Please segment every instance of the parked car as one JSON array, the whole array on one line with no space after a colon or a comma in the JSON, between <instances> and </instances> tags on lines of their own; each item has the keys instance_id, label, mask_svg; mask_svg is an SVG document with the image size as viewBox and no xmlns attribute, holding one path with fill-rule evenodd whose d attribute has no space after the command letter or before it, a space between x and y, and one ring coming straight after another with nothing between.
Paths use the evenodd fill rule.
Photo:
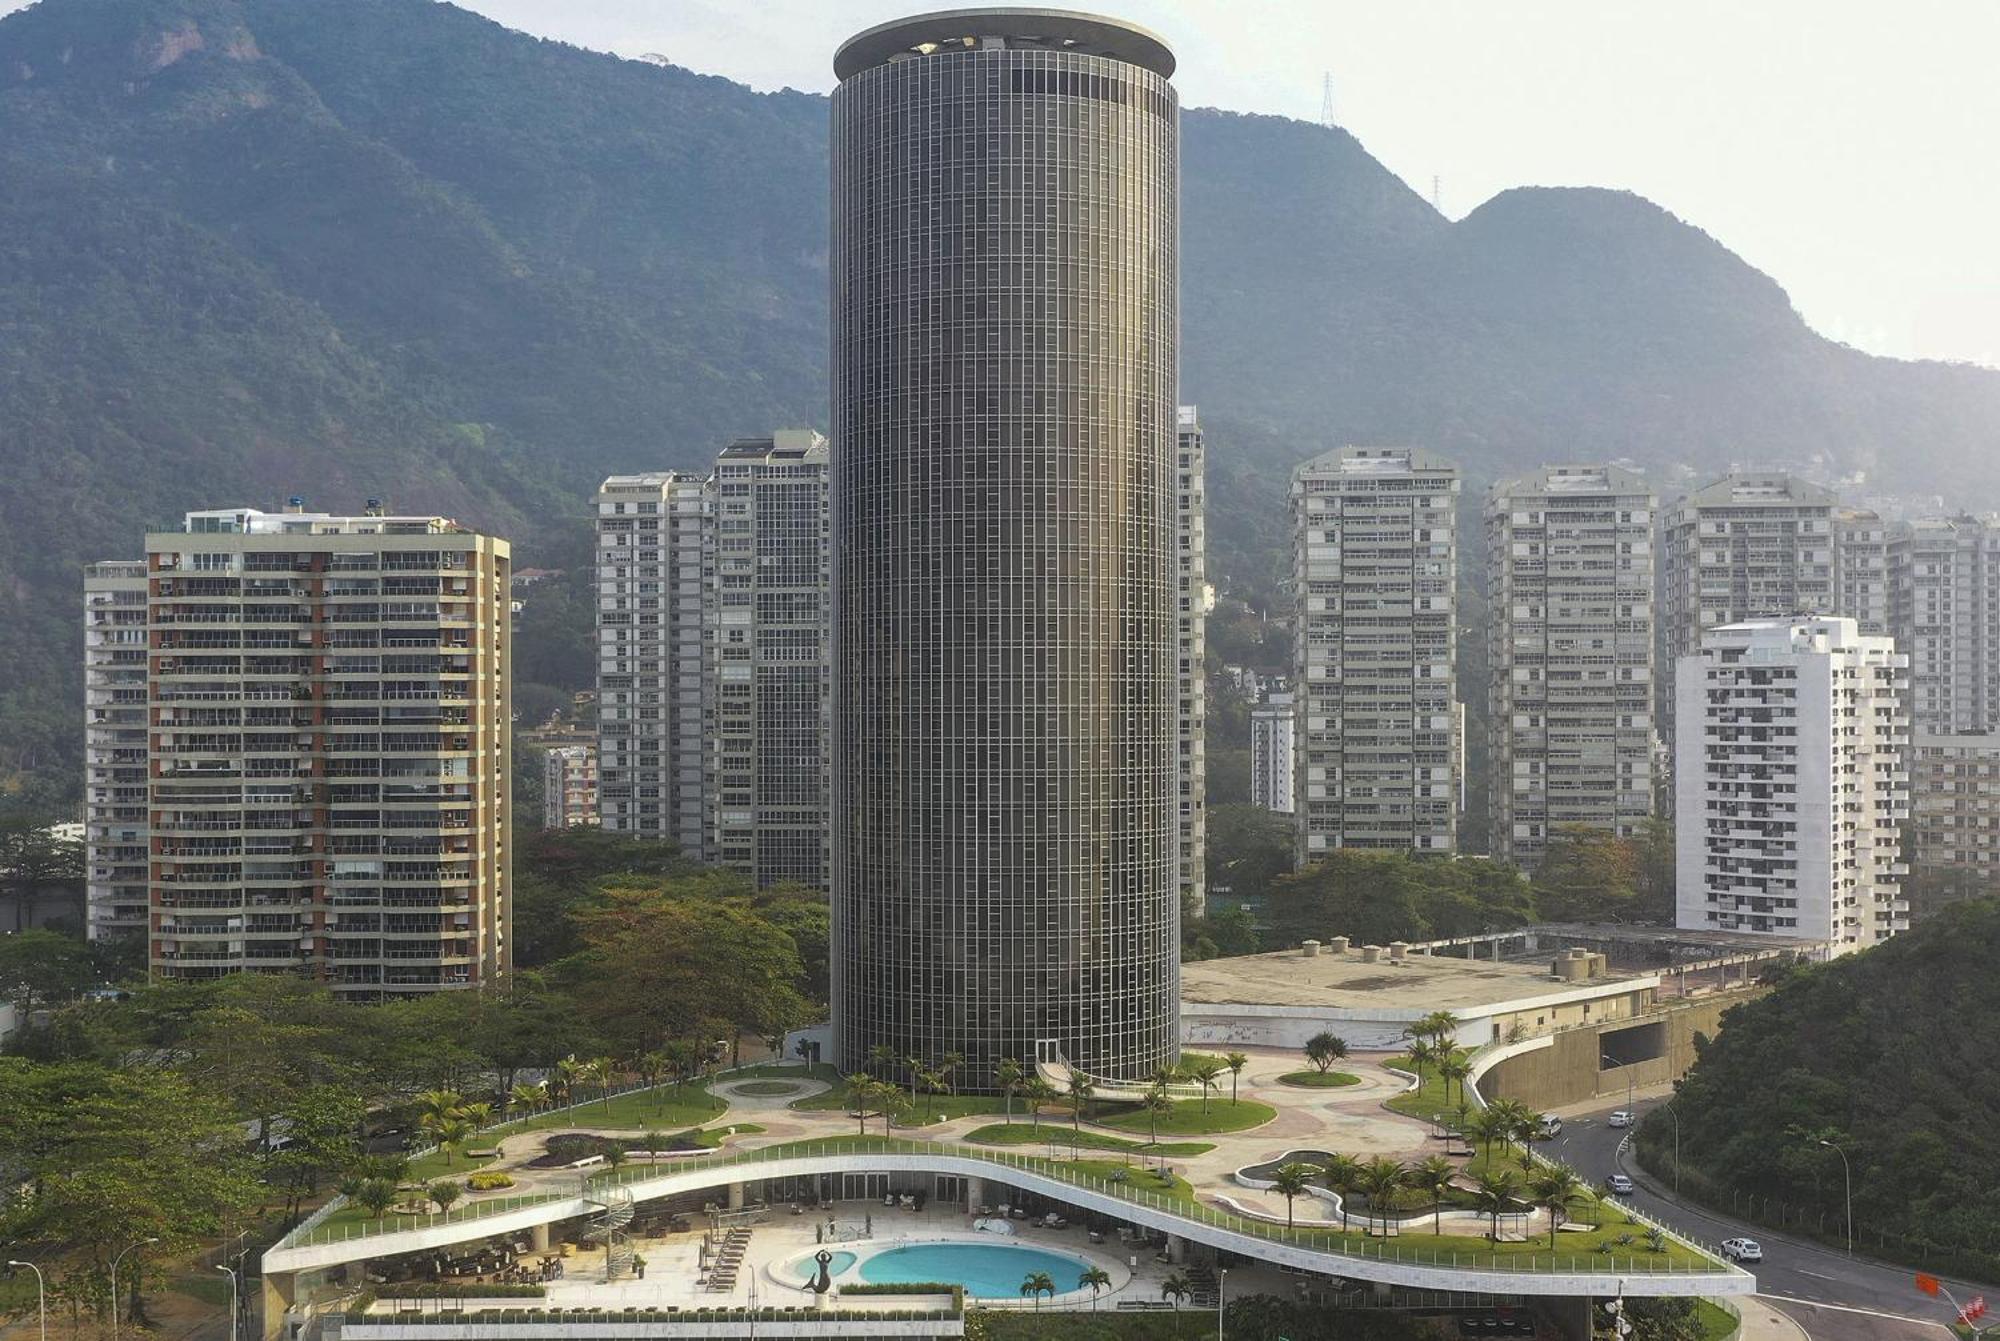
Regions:
<instances>
[{"instance_id":1,"label":"parked car","mask_svg":"<svg viewBox=\"0 0 2000 1341\"><path fill-rule=\"evenodd\" d=\"M1614 1128L1621 1128L1630 1127L1634 1122L1634 1114L1628 1110L1616 1110L1609 1115L1608 1126Z\"/></svg>"},{"instance_id":2,"label":"parked car","mask_svg":"<svg viewBox=\"0 0 2000 1341\"><path fill-rule=\"evenodd\" d=\"M1721 1250L1725 1257L1740 1263L1755 1263L1764 1260L1760 1244L1754 1240L1746 1238L1733 1238L1722 1243Z\"/></svg>"},{"instance_id":3,"label":"parked car","mask_svg":"<svg viewBox=\"0 0 2000 1341\"><path fill-rule=\"evenodd\" d=\"M1613 1173L1605 1178L1605 1185L1608 1191L1617 1195L1631 1195L1635 1190L1635 1184L1629 1176L1621 1173Z\"/></svg>"}]
</instances>

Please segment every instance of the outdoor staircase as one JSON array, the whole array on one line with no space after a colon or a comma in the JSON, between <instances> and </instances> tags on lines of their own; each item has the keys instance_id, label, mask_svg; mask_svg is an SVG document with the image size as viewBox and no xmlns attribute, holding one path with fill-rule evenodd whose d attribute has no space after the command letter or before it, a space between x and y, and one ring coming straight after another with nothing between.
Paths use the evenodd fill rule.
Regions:
<instances>
[{"instance_id":1,"label":"outdoor staircase","mask_svg":"<svg viewBox=\"0 0 2000 1341\"><path fill-rule=\"evenodd\" d=\"M606 1281L615 1280L629 1273L634 1265L635 1251L630 1238L625 1232L635 1216L635 1204L629 1189L618 1187L593 1198L604 1206L604 1213L586 1229L585 1238L588 1243L601 1244L606 1248Z\"/></svg>"}]
</instances>

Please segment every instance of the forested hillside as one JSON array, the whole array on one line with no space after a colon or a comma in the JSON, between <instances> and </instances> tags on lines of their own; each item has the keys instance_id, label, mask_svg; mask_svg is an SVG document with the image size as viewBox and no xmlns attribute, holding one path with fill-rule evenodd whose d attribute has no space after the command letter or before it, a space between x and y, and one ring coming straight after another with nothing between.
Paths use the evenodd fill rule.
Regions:
<instances>
[{"instance_id":1,"label":"forested hillside","mask_svg":"<svg viewBox=\"0 0 2000 1341\"><path fill-rule=\"evenodd\" d=\"M1952 906L1878 948L1796 974L1767 996L1732 1009L1677 1092L1686 1186L1769 1221L1844 1238L1846 1183L1837 1145L1851 1162L1856 1234L1866 1246L1984 1279L2000 1271L2000 1195L1991 1173L2000 1163L2000 1043L1989 1023L2000 1013L2000 983L1992 969L2000 950L2000 899L1983 898ZM1640 1132L1650 1167L1670 1173L1673 1131L1658 1115Z\"/></svg>"},{"instance_id":2,"label":"forested hillside","mask_svg":"<svg viewBox=\"0 0 2000 1341\"><path fill-rule=\"evenodd\" d=\"M400 508L448 511L512 534L522 563L572 567L584 558L584 490L605 471L700 463L728 436L825 420L825 102L543 42L431 0L48 0L0 21L0 570L0 791L39 808L74 795L78 739L78 564L135 553L140 529L189 507L305 495L315 506L348 507L373 494ZM1778 288L1703 235L1634 197L1589 191L1510 191L1455 225L1441 218L1342 132L1279 119L1194 110L1185 117L1183 399L1201 404L1210 435L1215 568L1238 587L1270 591L1283 548L1283 480L1294 461L1344 441L1421 441L1463 461L1475 484L1546 458L1628 456L1656 467L1712 468L1739 458L1820 459L1841 472L1895 458L1902 473L1969 500L2000 500L2000 373L1867 359L1808 333Z\"/></svg>"}]
</instances>

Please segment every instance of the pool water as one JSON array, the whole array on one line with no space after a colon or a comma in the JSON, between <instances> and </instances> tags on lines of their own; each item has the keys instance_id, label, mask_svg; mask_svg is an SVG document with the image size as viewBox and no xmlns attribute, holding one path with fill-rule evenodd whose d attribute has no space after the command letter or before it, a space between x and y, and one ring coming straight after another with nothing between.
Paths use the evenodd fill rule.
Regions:
<instances>
[{"instance_id":1,"label":"pool water","mask_svg":"<svg viewBox=\"0 0 2000 1341\"><path fill-rule=\"evenodd\" d=\"M829 1277L837 1277L856 1262L856 1255L852 1252L842 1250L832 1252L828 1269ZM818 1264L814 1257L809 1256L796 1263L796 1271L799 1277L809 1282L817 1278Z\"/></svg>"},{"instance_id":2,"label":"pool water","mask_svg":"<svg viewBox=\"0 0 2000 1341\"><path fill-rule=\"evenodd\" d=\"M1025 1277L1045 1271L1060 1295L1080 1289L1079 1278L1091 1263L1068 1254L1009 1244L942 1243L903 1246L871 1255L860 1264L860 1279L873 1283L954 1282L962 1284L971 1296L990 1298L1018 1298Z\"/></svg>"}]
</instances>

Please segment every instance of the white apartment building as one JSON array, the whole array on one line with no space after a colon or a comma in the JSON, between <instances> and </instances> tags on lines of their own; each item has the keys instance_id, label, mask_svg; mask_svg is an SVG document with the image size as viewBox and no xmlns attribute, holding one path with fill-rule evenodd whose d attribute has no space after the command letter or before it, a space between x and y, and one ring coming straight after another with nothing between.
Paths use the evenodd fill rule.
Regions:
<instances>
[{"instance_id":1,"label":"white apartment building","mask_svg":"<svg viewBox=\"0 0 2000 1341\"><path fill-rule=\"evenodd\" d=\"M1213 595L1205 574L1205 442L1196 406L1183 406L1178 411L1176 497L1177 669L1179 732L1177 796L1179 811L1178 865L1181 906L1200 916L1206 909L1205 846L1206 816L1205 723L1206 719L1205 626Z\"/></svg>"},{"instance_id":2,"label":"white apartment building","mask_svg":"<svg viewBox=\"0 0 2000 1341\"><path fill-rule=\"evenodd\" d=\"M144 935L149 924L147 584L145 561L110 561L87 565L84 577L86 906L87 935L92 939L123 934Z\"/></svg>"},{"instance_id":3,"label":"white apartment building","mask_svg":"<svg viewBox=\"0 0 2000 1341\"><path fill-rule=\"evenodd\" d=\"M1942 735L2000 731L2000 518L1957 517L1917 520L1898 527L1890 542L1891 629L1910 666L1910 713L1914 731Z\"/></svg>"},{"instance_id":4,"label":"white apartment building","mask_svg":"<svg viewBox=\"0 0 2000 1341\"><path fill-rule=\"evenodd\" d=\"M597 594L600 817L603 828L643 839L674 842L691 859L706 859L704 695L705 605L708 582L710 497L704 477L678 472L655 472L606 478L597 493Z\"/></svg>"},{"instance_id":5,"label":"white apartment building","mask_svg":"<svg viewBox=\"0 0 2000 1341\"><path fill-rule=\"evenodd\" d=\"M244 508L187 513L183 531L148 534L143 572L145 647L146 911L151 969L157 978L204 979L243 971L310 972L347 999L365 1000L505 982L510 970L511 757L508 544L440 517L387 515L374 503L359 517L306 512L298 499L282 514ZM128 804L113 826L91 823L89 869L126 871ZM89 596L126 608L131 565L96 565ZM86 637L96 693L130 703L130 676L107 683L100 638ZM130 742L119 735L113 797L129 802ZM107 922L126 923L130 881L120 878ZM90 730L94 753L102 744L94 705Z\"/></svg>"},{"instance_id":6,"label":"white apartment building","mask_svg":"<svg viewBox=\"0 0 2000 1341\"><path fill-rule=\"evenodd\" d=\"M553 746L544 751L543 828L562 829L577 825L595 825L599 823L597 750L593 744Z\"/></svg>"},{"instance_id":7,"label":"white apartment building","mask_svg":"<svg viewBox=\"0 0 2000 1341\"><path fill-rule=\"evenodd\" d=\"M1250 721L1251 803L1275 814L1292 815L1295 811L1296 760L1295 755L1295 714L1293 694L1273 693L1252 708Z\"/></svg>"},{"instance_id":8,"label":"white apartment building","mask_svg":"<svg viewBox=\"0 0 2000 1341\"><path fill-rule=\"evenodd\" d=\"M746 873L761 887L785 880L824 890L827 886L828 798L828 443L812 430L785 430L766 438L741 439L722 449L708 487L710 500L706 669L708 861Z\"/></svg>"},{"instance_id":9,"label":"white apartment building","mask_svg":"<svg viewBox=\"0 0 2000 1341\"><path fill-rule=\"evenodd\" d=\"M1835 954L1874 945L1908 926L1901 890L1900 828L1908 816L1907 724L1903 703L1905 662L1887 637L1862 635L1847 617L1812 617L1731 624L1706 631L1700 651L1680 659L1676 669L1677 924L1682 928L1770 934L1827 941Z\"/></svg>"},{"instance_id":10,"label":"white apartment building","mask_svg":"<svg viewBox=\"0 0 2000 1341\"><path fill-rule=\"evenodd\" d=\"M1700 650L1706 630L1731 623L1835 612L1834 514L1839 502L1831 490L1787 474L1732 474L1678 500L1662 512L1658 617L1660 666L1673 667L1679 658ZM1663 731L1672 738L1674 704L1671 690L1663 689L1657 706Z\"/></svg>"},{"instance_id":11,"label":"white apartment building","mask_svg":"<svg viewBox=\"0 0 2000 1341\"><path fill-rule=\"evenodd\" d=\"M1629 837L1638 833L1652 812L1655 633L1653 622L1655 497L1638 475L1612 466L1558 466L1494 487L1488 500L1490 835L1494 857L1533 866L1556 830L1577 825Z\"/></svg>"},{"instance_id":12,"label":"white apartment building","mask_svg":"<svg viewBox=\"0 0 2000 1341\"><path fill-rule=\"evenodd\" d=\"M1339 847L1455 852L1461 795L1462 721L1456 694L1455 509L1461 482L1455 467L1420 449L1346 447L1318 456L1296 469L1291 486L1294 529L1295 651L1298 775L1294 798L1301 864Z\"/></svg>"}]
</instances>

